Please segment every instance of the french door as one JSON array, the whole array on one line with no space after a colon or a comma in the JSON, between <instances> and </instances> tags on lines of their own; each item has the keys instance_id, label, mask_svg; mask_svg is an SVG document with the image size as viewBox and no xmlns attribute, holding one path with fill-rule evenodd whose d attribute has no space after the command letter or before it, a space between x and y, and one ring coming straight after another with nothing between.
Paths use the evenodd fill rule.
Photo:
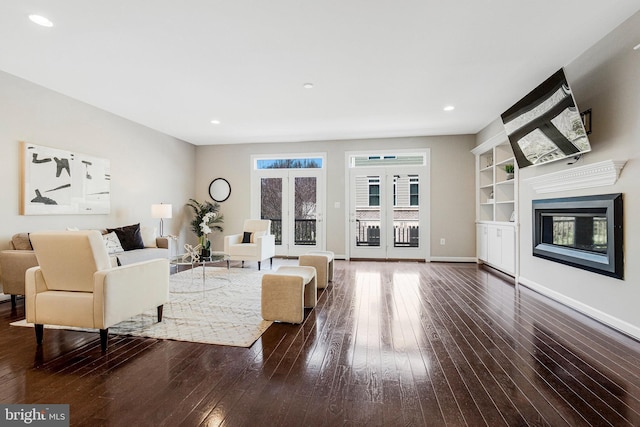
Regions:
<instances>
[{"instance_id":1,"label":"french door","mask_svg":"<svg viewBox=\"0 0 640 427\"><path fill-rule=\"evenodd\" d=\"M414 166L386 166L384 167L359 167L350 169L349 178L349 250L351 258L382 259L428 259L428 190L426 168Z\"/></svg>"},{"instance_id":2,"label":"french door","mask_svg":"<svg viewBox=\"0 0 640 427\"><path fill-rule=\"evenodd\" d=\"M324 210L322 201L324 196L324 175L321 170L299 169L273 169L257 171L255 178L254 190L253 216L271 220L271 232L275 235L276 245L276 255L283 256L299 256L311 250L320 250L324 248Z\"/></svg>"}]
</instances>

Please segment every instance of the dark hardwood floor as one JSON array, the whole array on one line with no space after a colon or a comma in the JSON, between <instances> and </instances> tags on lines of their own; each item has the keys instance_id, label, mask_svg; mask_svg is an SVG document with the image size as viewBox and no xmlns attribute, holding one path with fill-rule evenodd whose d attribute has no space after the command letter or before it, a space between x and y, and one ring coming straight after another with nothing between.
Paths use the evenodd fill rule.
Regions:
<instances>
[{"instance_id":1,"label":"dark hardwood floor","mask_svg":"<svg viewBox=\"0 0 640 427\"><path fill-rule=\"evenodd\" d=\"M424 425L475 426L571 425L640 426L640 347L639 343L525 288L518 288L474 264L345 262L337 260L335 282L321 294L316 309L308 311L303 325L273 324L250 349L148 339L111 336L108 353L101 354L98 333L47 330L43 346L37 350L33 329L9 326L9 322L24 318L23 300L13 312L8 302L0 304L0 403L69 403L72 425L146 426L349 425L420 426Z\"/></svg>"}]
</instances>

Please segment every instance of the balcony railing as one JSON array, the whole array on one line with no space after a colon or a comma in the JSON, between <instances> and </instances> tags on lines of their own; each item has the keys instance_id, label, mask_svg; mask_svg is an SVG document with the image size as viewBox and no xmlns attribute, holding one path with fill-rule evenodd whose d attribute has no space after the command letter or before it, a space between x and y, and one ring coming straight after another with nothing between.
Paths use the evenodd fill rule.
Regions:
<instances>
[{"instance_id":1,"label":"balcony railing","mask_svg":"<svg viewBox=\"0 0 640 427\"><path fill-rule=\"evenodd\" d=\"M294 225L294 241L295 245L316 245L316 219L296 219ZM282 219L271 219L271 231L274 235L276 245L282 245Z\"/></svg>"},{"instance_id":2,"label":"balcony railing","mask_svg":"<svg viewBox=\"0 0 640 427\"><path fill-rule=\"evenodd\" d=\"M356 223L356 246L371 246L375 247L380 246L380 228L379 223L376 224L371 221L365 222L357 220ZM394 247L419 247L419 225L397 224L394 227Z\"/></svg>"},{"instance_id":3,"label":"balcony railing","mask_svg":"<svg viewBox=\"0 0 640 427\"><path fill-rule=\"evenodd\" d=\"M600 217L591 217L581 218L582 221L586 221L587 226L581 228L582 236L578 237L577 224L578 219L573 217L563 217L559 216L553 218L553 244L572 248L588 250L589 251L605 253L607 249L607 223L606 218Z\"/></svg>"},{"instance_id":4,"label":"balcony railing","mask_svg":"<svg viewBox=\"0 0 640 427\"><path fill-rule=\"evenodd\" d=\"M394 226L394 247L419 247L419 226L411 226L407 225L405 226Z\"/></svg>"},{"instance_id":5,"label":"balcony railing","mask_svg":"<svg viewBox=\"0 0 640 427\"><path fill-rule=\"evenodd\" d=\"M404 223L394 225L394 247L419 247L419 225L409 225ZM294 241L295 245L316 245L316 219L296 219L294 226ZM380 246L380 226L370 221L366 222L356 221L356 236L357 246ZM274 235L276 245L282 245L282 219L271 219L271 231Z\"/></svg>"}]
</instances>

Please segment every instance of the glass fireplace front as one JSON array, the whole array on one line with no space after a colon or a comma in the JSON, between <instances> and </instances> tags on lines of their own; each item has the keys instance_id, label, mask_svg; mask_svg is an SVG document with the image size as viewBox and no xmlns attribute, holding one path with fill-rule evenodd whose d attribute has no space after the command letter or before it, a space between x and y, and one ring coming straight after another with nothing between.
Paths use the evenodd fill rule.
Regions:
<instances>
[{"instance_id":1,"label":"glass fireplace front","mask_svg":"<svg viewBox=\"0 0 640 427\"><path fill-rule=\"evenodd\" d=\"M561 263L622 279L623 275L622 214L622 193L604 195L540 200L533 200L533 255Z\"/></svg>"}]
</instances>

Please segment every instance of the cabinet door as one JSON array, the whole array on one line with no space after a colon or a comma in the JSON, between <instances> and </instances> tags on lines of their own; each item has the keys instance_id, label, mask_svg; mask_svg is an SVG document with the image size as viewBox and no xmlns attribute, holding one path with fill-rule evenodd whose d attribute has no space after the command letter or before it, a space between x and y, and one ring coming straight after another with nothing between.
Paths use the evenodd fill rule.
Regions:
<instances>
[{"instance_id":1,"label":"cabinet door","mask_svg":"<svg viewBox=\"0 0 640 427\"><path fill-rule=\"evenodd\" d=\"M488 226L485 224L477 224L477 259L484 261L488 261Z\"/></svg>"},{"instance_id":2,"label":"cabinet door","mask_svg":"<svg viewBox=\"0 0 640 427\"><path fill-rule=\"evenodd\" d=\"M509 226L501 227L501 261L500 268L504 271L513 274L515 273L515 229Z\"/></svg>"},{"instance_id":3,"label":"cabinet door","mask_svg":"<svg viewBox=\"0 0 640 427\"><path fill-rule=\"evenodd\" d=\"M496 267L500 267L502 263L501 227L490 225L487 226L488 230L488 249L487 262L491 264Z\"/></svg>"}]
</instances>

